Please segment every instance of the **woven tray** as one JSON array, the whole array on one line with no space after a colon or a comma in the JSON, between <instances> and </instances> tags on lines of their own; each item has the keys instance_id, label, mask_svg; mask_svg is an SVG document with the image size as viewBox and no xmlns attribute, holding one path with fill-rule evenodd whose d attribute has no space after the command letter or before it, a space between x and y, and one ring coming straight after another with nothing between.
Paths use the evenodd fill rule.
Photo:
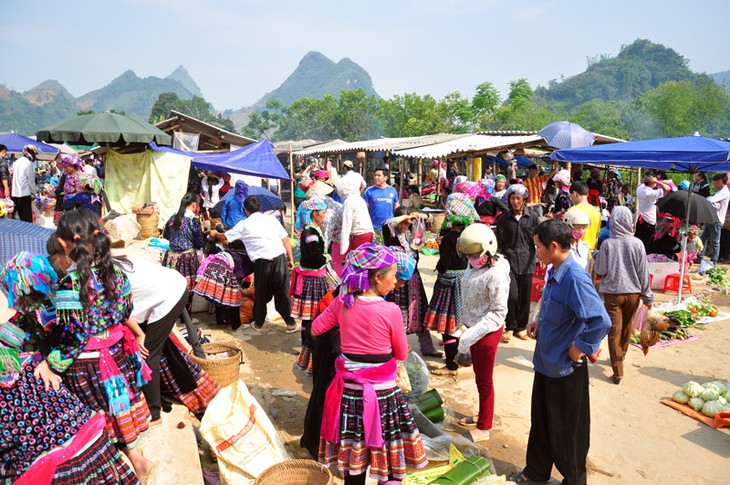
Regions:
<instances>
[{"instance_id":1,"label":"woven tray","mask_svg":"<svg viewBox=\"0 0 730 485\"><path fill-rule=\"evenodd\" d=\"M334 483L332 475L327 467L313 460L297 459L282 462L270 467L260 474L254 483L258 485L329 485Z\"/></svg>"},{"instance_id":2,"label":"woven tray","mask_svg":"<svg viewBox=\"0 0 730 485\"><path fill-rule=\"evenodd\" d=\"M205 359L196 356L190 351L189 356L219 384L221 388L226 386L236 381L239 375L239 367L242 361L242 353L240 349L232 344L222 343L207 343L202 345L202 349L206 355Z\"/></svg>"},{"instance_id":3,"label":"woven tray","mask_svg":"<svg viewBox=\"0 0 730 485\"><path fill-rule=\"evenodd\" d=\"M136 218L141 227L139 235L139 239L146 239L151 237L155 237L159 236L159 230L158 226L159 222L159 212L154 212L151 214L137 214Z\"/></svg>"}]
</instances>

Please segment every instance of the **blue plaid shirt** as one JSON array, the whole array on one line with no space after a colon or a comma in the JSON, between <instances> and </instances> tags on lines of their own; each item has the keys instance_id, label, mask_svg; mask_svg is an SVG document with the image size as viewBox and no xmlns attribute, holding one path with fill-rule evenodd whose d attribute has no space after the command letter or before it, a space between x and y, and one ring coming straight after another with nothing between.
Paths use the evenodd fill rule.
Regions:
<instances>
[{"instance_id":1,"label":"blue plaid shirt","mask_svg":"<svg viewBox=\"0 0 730 485\"><path fill-rule=\"evenodd\" d=\"M552 378L563 377L571 374L580 363L572 362L568 355L569 346L574 343L581 352L588 354L597 353L601 342L611 327L611 322L603 304L587 272L570 255L556 270L549 270L547 283L543 293L537 332L537 341L533 359L535 371Z\"/></svg>"}]
</instances>

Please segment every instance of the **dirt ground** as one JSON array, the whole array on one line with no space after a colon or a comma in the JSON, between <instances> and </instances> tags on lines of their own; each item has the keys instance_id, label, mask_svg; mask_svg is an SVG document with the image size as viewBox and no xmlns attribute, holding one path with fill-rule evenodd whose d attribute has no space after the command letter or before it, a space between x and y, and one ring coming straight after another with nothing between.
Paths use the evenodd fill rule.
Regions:
<instances>
[{"instance_id":1,"label":"dirt ground","mask_svg":"<svg viewBox=\"0 0 730 485\"><path fill-rule=\"evenodd\" d=\"M598 362L590 366L591 424L588 481L592 484L645 484L678 483L709 484L726 483L730 465L730 431L713 429L661 404L659 399L670 396L688 380L701 382L730 379L730 362L728 358L730 320L723 320L694 331L699 340L652 350L645 357L639 348L630 347L625 366L625 376L620 385L613 384L605 339ZM243 351L245 360L241 376L269 414L293 457L310 458L298 444L312 380L293 367L300 344L299 335L285 335L283 323L271 306L267 323L261 333L250 329L233 332L216 327L210 314L195 313L205 333L214 341L235 339ZM490 440L486 445L500 475L524 466L526 445L530 426L530 398L533 378L532 361L534 342L514 339L510 344L500 344L494 373L496 398L495 421ZM458 418L475 412L479 404L472 369L462 369L457 379L431 376L431 386L439 391ZM422 257L419 266L430 297L434 281L436 257ZM730 296L717 294L712 297L724 313L730 312ZM275 389L295 391L295 396L272 396ZM441 360L432 358L426 360L431 368L442 366ZM695 284L695 294L708 290L706 286ZM658 292L658 303L671 298ZM417 341L411 336L412 348L418 348ZM553 478L560 481L560 474L554 469Z\"/></svg>"}]
</instances>

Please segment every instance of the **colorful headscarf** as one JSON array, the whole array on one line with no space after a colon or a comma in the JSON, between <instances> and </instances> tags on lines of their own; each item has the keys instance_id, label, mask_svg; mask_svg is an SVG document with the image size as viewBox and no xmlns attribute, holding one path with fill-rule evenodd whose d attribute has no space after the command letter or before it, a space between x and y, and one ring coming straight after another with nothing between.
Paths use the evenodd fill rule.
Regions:
<instances>
[{"instance_id":1,"label":"colorful headscarf","mask_svg":"<svg viewBox=\"0 0 730 485\"><path fill-rule=\"evenodd\" d=\"M46 256L25 251L20 251L14 258L7 262L3 270L1 283L7 293L8 304L11 308L17 303L19 298L30 293L34 290L44 295L50 295L54 289L58 278Z\"/></svg>"},{"instance_id":2,"label":"colorful headscarf","mask_svg":"<svg viewBox=\"0 0 730 485\"><path fill-rule=\"evenodd\" d=\"M482 187L476 182L467 181L463 181L454 185L454 190L455 192L464 194L468 196L473 200L482 194Z\"/></svg>"},{"instance_id":3,"label":"colorful headscarf","mask_svg":"<svg viewBox=\"0 0 730 485\"><path fill-rule=\"evenodd\" d=\"M485 179L480 179L477 183L481 186L482 190L482 197L486 198L494 192L495 181L490 178L483 178Z\"/></svg>"},{"instance_id":4,"label":"colorful headscarf","mask_svg":"<svg viewBox=\"0 0 730 485\"><path fill-rule=\"evenodd\" d=\"M504 175L500 174L499 174L495 177L495 181L500 180L502 180L506 182L506 177Z\"/></svg>"},{"instance_id":5,"label":"colorful headscarf","mask_svg":"<svg viewBox=\"0 0 730 485\"><path fill-rule=\"evenodd\" d=\"M87 186L97 195L99 195L103 189L103 185L100 179L96 176L85 172L80 172L78 176L79 183L83 186Z\"/></svg>"},{"instance_id":6,"label":"colorful headscarf","mask_svg":"<svg viewBox=\"0 0 730 485\"><path fill-rule=\"evenodd\" d=\"M687 232L690 233L699 234L700 230L699 226L695 224L691 224L693 225L690 225Z\"/></svg>"},{"instance_id":7,"label":"colorful headscarf","mask_svg":"<svg viewBox=\"0 0 730 485\"><path fill-rule=\"evenodd\" d=\"M319 194L316 193L301 203L297 210L296 217L296 223L295 225L296 231L301 232L307 226L311 224L311 214L313 211L326 210L328 206Z\"/></svg>"},{"instance_id":8,"label":"colorful headscarf","mask_svg":"<svg viewBox=\"0 0 730 485\"><path fill-rule=\"evenodd\" d=\"M566 169L562 169L556 173L553 177L553 181L560 183L562 185L560 188L561 190L563 186L569 186L571 177L570 172Z\"/></svg>"},{"instance_id":9,"label":"colorful headscarf","mask_svg":"<svg viewBox=\"0 0 730 485\"><path fill-rule=\"evenodd\" d=\"M371 243L366 243L349 253L345 261L345 266L342 275L341 295L346 307L351 307L354 303L354 293L368 290L370 286L368 275L369 270L374 269L379 269L387 267L397 263L397 258L391 249L385 246L376 245Z\"/></svg>"},{"instance_id":10,"label":"colorful headscarf","mask_svg":"<svg viewBox=\"0 0 730 485\"><path fill-rule=\"evenodd\" d=\"M678 228L679 224L679 220L671 215L664 215L663 217L659 217L656 224L656 231L654 237L655 241L661 238L665 235L668 234L673 237L676 233L676 229Z\"/></svg>"},{"instance_id":11,"label":"colorful headscarf","mask_svg":"<svg viewBox=\"0 0 730 485\"><path fill-rule=\"evenodd\" d=\"M472 223L480 220L479 216L473 204L471 199L468 195L461 193L451 193L446 200L446 216L441 229L450 229L454 223L457 223L466 226Z\"/></svg>"},{"instance_id":12,"label":"colorful headscarf","mask_svg":"<svg viewBox=\"0 0 730 485\"><path fill-rule=\"evenodd\" d=\"M67 154L60 155L60 160L62 167L73 167L77 170L79 170L83 167L83 163L80 158L73 155Z\"/></svg>"},{"instance_id":13,"label":"colorful headscarf","mask_svg":"<svg viewBox=\"0 0 730 485\"><path fill-rule=\"evenodd\" d=\"M401 248L397 247L390 247L397 260L396 276L399 280L406 281L410 280L416 267L416 261L413 256Z\"/></svg>"},{"instance_id":14,"label":"colorful headscarf","mask_svg":"<svg viewBox=\"0 0 730 485\"><path fill-rule=\"evenodd\" d=\"M234 191L234 195L241 205L248 196L249 187L243 180L239 180L235 182Z\"/></svg>"}]
</instances>

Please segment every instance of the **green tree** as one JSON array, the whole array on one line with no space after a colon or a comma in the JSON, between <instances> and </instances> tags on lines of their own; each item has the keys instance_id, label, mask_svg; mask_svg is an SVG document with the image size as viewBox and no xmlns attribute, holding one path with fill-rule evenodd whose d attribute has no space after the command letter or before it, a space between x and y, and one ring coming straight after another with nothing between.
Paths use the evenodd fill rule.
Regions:
<instances>
[{"instance_id":1,"label":"green tree","mask_svg":"<svg viewBox=\"0 0 730 485\"><path fill-rule=\"evenodd\" d=\"M154 124L166 119L169 114L172 110L185 114L228 131L236 133L235 125L229 118L225 118L219 113L215 115L212 111L212 106L203 97L195 96L189 100L180 99L176 93L170 92L166 92L160 94L153 105L149 119L150 124Z\"/></svg>"},{"instance_id":2,"label":"green tree","mask_svg":"<svg viewBox=\"0 0 730 485\"><path fill-rule=\"evenodd\" d=\"M491 82L485 82L480 84L476 87L476 91L471 104L474 115L476 129L485 130L495 125L494 113L502 100L498 91Z\"/></svg>"},{"instance_id":3,"label":"green tree","mask_svg":"<svg viewBox=\"0 0 730 485\"><path fill-rule=\"evenodd\" d=\"M606 101L599 99L594 99L579 106L573 110L570 118L577 123L586 129L592 132L625 139L629 138L630 134L626 126L626 116L629 108L626 104L619 101Z\"/></svg>"},{"instance_id":4,"label":"green tree","mask_svg":"<svg viewBox=\"0 0 730 485\"><path fill-rule=\"evenodd\" d=\"M368 96L364 89L360 88L356 90L343 90L340 95L333 118L333 126L336 127L337 137L347 141L353 141L372 138L377 136L377 116L378 101L375 95Z\"/></svg>"},{"instance_id":5,"label":"green tree","mask_svg":"<svg viewBox=\"0 0 730 485\"><path fill-rule=\"evenodd\" d=\"M437 105L437 101L430 95L421 96L415 93L396 95L388 100L381 99L378 106L378 117L384 136L391 137L401 137L420 136L437 133L440 126Z\"/></svg>"},{"instance_id":6,"label":"green tree","mask_svg":"<svg viewBox=\"0 0 730 485\"><path fill-rule=\"evenodd\" d=\"M495 115L498 128L508 130L527 130L536 131L553 121L566 119L565 112L537 98L526 79L521 79L510 82L510 92L505 102L496 110Z\"/></svg>"},{"instance_id":7,"label":"green tree","mask_svg":"<svg viewBox=\"0 0 730 485\"><path fill-rule=\"evenodd\" d=\"M454 92L446 95L437 105L436 113L439 119L440 125L436 132L451 133L468 133L473 129L474 113L471 103L468 98L463 98L459 92Z\"/></svg>"},{"instance_id":8,"label":"green tree","mask_svg":"<svg viewBox=\"0 0 730 485\"><path fill-rule=\"evenodd\" d=\"M167 119L171 111L179 106L181 100L175 92L164 92L159 95L158 98L152 106L148 122L153 125Z\"/></svg>"}]
</instances>

